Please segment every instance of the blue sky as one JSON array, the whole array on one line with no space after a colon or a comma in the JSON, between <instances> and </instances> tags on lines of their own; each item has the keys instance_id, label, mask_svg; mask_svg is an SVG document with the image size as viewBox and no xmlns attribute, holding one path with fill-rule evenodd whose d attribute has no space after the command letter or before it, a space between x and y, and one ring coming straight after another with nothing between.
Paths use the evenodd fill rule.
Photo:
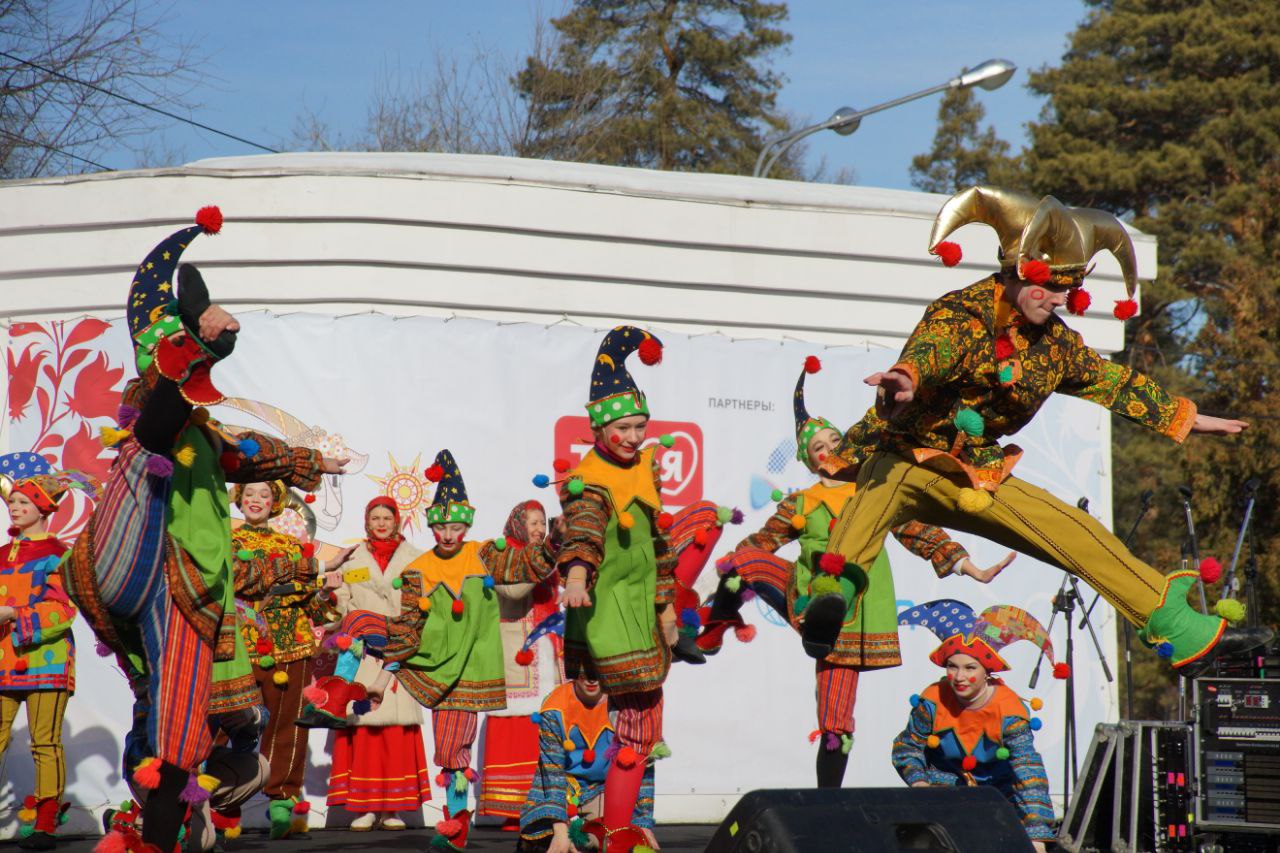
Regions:
<instances>
[{"instance_id":1,"label":"blue sky","mask_svg":"<svg viewBox=\"0 0 1280 853\"><path fill-rule=\"evenodd\" d=\"M327 0L223 0L217 3L176 2L161 29L166 37L191 40L205 59L192 101L199 104L192 118L277 148L290 138L295 116L306 107L320 114L333 130L350 135L362 129L370 93L388 68L408 70L431 65L432 51L446 50L466 59L477 42L514 57L527 53L537 15L552 16L565 5L559 0L451 0L331 2ZM794 115L820 121L841 105L864 107L942 82L989 57L1012 60L1020 70L1003 89L978 94L1000 136L1019 146L1024 137L1023 124L1036 118L1043 104L1026 90L1027 70L1059 62L1069 33L1086 13L1082 3L1072 0L1034 3L991 0L987 2L816 0L791 0L789 29L794 41L774 61L787 80L778 98L781 108ZM861 185L908 188L910 157L928 149L933 135L938 95L867 118L857 133L845 138L828 131L812 139L811 157L825 156L831 171L850 167ZM181 160L258 152L241 144L177 123L163 127L153 147L176 152ZM133 166L134 154L117 148L94 159L118 168Z\"/></svg>"}]
</instances>

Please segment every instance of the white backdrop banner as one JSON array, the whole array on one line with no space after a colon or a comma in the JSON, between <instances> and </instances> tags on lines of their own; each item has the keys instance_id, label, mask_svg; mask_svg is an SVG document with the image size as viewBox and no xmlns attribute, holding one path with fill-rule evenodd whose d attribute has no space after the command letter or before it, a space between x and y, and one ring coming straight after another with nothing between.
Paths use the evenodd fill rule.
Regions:
<instances>
[{"instance_id":1,"label":"white backdrop banner","mask_svg":"<svg viewBox=\"0 0 1280 853\"><path fill-rule=\"evenodd\" d=\"M362 508L374 495L392 495L405 511L407 537L424 549L431 542L422 512L431 497L424 471L440 447L452 449L478 511L473 537L496 537L511 506L534 497L551 504L556 496L530 483L558 457L576 458L590 446L584 410L591 366L602 332L573 325L498 324L480 320L258 313L246 314L236 353L214 371L216 383L233 398L212 412L218 419L353 458L346 477L327 477L315 504L320 542L338 548L362 536ZM716 557L764 522L772 511L771 491L805 487L812 478L795 459L790 396L805 355L818 354L825 368L807 382L809 409L844 426L864 412L872 397L861 378L891 363L894 352L658 333L667 347L661 366L628 364L654 412L653 436L671 432L678 442L661 453L665 502L673 509L703 498L743 509L747 521L723 535ZM760 633L749 646L732 640L704 667L675 664L666 688L666 737L675 754L657 767L658 819L718 821L739 794L759 787L800 787L813 785L814 667L791 630L757 600L743 610ZM13 324L9 342L8 450L37 449L55 464L105 472L111 456L96 443L97 427L112 423L119 390L134 371L123 321L86 320ZM91 812L128 796L119 774L122 739L130 724L130 698L121 674L92 652L95 640L80 620L78 692L69 705L65 733L73 829L92 831ZM1017 440L1028 451L1017 473L1072 503L1087 495L1098 512L1109 514L1108 413L1088 404L1057 397ZM900 785L889 762L890 742L906 723L909 696L940 675L925 657L937 641L921 628L903 631L904 666L862 677L856 731L846 783L852 787ZM1021 556L990 586L955 577L944 581L890 540L900 608L942 596L962 598L978 610L995 603L1018 603L1046 623L1063 573ZM1045 670L1035 693L1026 689L1037 655L1026 643L1010 648L1010 685L1025 696L1040 695L1046 702L1038 740L1055 793L1062 777L1064 685ZM1076 635L1078 729L1086 742L1096 723L1115 718L1116 690L1105 681L1088 637ZM24 723L18 722L4 765L3 810L8 834L16 829L17 802L31 789L32 771ZM322 824L329 763L325 732L313 734L306 788ZM55 519L64 539L82 528L89 509L76 498ZM1095 620L1110 666L1115 670L1114 613L1102 604ZM997 545L960 535L978 564L993 564L1005 554ZM444 795L437 791L423 814L434 822ZM698 586L705 594L715 587L710 563ZM1066 631L1058 619L1052 637L1062 653ZM248 824L263 824L262 809L246 808Z\"/></svg>"}]
</instances>

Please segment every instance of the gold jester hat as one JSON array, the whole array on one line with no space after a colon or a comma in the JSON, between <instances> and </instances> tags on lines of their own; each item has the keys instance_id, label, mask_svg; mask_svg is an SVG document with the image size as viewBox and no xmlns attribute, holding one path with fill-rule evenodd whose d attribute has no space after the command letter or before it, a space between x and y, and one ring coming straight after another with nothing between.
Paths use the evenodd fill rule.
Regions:
<instances>
[{"instance_id":1,"label":"gold jester hat","mask_svg":"<svg viewBox=\"0 0 1280 853\"><path fill-rule=\"evenodd\" d=\"M1136 314L1137 267L1134 246L1126 228L1114 215L1099 209L1068 207L1052 196L1045 196L1039 203L1032 218L1023 231L1018 249L1019 269L1025 279L1034 280L1032 272L1073 288L1068 300L1068 309L1074 314L1083 314L1092 300L1083 288L1083 280L1092 270L1090 262L1097 253L1108 250L1120 263L1127 299L1117 301L1113 313L1119 320L1126 320Z\"/></svg>"}]
</instances>

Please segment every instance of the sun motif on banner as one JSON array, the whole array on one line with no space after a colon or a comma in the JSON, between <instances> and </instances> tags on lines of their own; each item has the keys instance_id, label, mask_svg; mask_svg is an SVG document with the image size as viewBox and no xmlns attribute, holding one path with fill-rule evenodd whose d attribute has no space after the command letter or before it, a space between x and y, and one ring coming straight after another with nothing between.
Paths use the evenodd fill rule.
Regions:
<instances>
[{"instance_id":1,"label":"sun motif on banner","mask_svg":"<svg viewBox=\"0 0 1280 853\"><path fill-rule=\"evenodd\" d=\"M399 509L402 525L402 532L407 535L421 525L425 519L424 510L431 502L431 483L425 479L421 465L421 453L415 456L412 462L407 466L401 466L389 452L389 470L385 476L366 475L378 486L381 495L391 498L395 501Z\"/></svg>"}]
</instances>

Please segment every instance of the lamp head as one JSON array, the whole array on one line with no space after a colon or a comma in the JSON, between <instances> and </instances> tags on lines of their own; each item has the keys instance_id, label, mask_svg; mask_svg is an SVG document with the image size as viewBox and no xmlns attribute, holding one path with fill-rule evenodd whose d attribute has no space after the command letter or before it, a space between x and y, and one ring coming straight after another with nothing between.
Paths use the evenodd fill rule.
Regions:
<instances>
[{"instance_id":1,"label":"lamp head","mask_svg":"<svg viewBox=\"0 0 1280 853\"><path fill-rule=\"evenodd\" d=\"M960 88L969 88L978 86L988 91L998 89L1011 79L1016 70L1016 65L1000 58L986 61L974 68L963 73L952 82L954 86Z\"/></svg>"}]
</instances>

